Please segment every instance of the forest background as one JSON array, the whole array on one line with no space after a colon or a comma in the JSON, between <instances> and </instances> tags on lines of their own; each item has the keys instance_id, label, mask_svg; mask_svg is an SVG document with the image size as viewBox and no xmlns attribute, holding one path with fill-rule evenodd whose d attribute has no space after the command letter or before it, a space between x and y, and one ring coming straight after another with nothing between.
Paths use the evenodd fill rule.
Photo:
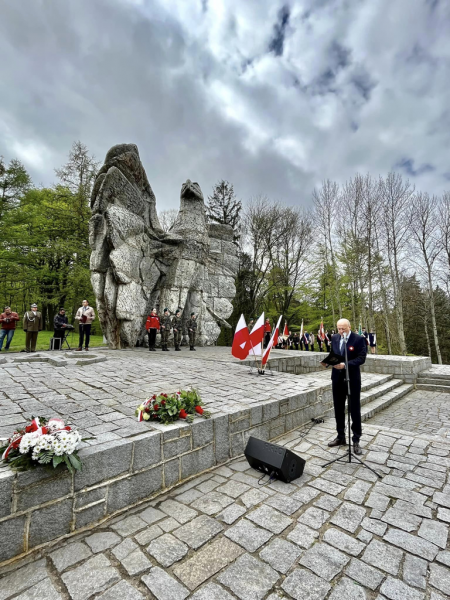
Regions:
<instances>
[{"instance_id":1,"label":"forest background","mask_svg":"<svg viewBox=\"0 0 450 600\"><path fill-rule=\"evenodd\" d=\"M450 363L450 191L436 197L417 189L400 174L392 172L384 176L357 174L343 185L326 179L312 193L312 208L286 206L281 200L259 195L242 202L235 193L232 183L222 180L216 184L207 199L208 217L211 221L233 225L240 258L233 313L229 321L234 328L242 312L249 321L264 311L273 324L281 313L290 330L299 331L302 320L306 330L317 333L322 318L326 329L332 330L340 316L349 318L355 331L360 325L376 332L379 353L429 355L434 363ZM99 164L81 142L74 142L67 163L55 171L56 183L48 188L34 186L25 166L14 158L7 165L0 156L0 306L9 305L22 315L36 301L45 319L47 329L52 329L54 315L62 305L66 308L71 323L84 297L95 307L95 300L90 282L89 261L90 254L88 224L90 217L89 199ZM178 211L171 209L159 213L163 229L169 230ZM224 329L217 343L231 345L233 331ZM102 333L96 320L96 334Z\"/></svg>"}]
</instances>

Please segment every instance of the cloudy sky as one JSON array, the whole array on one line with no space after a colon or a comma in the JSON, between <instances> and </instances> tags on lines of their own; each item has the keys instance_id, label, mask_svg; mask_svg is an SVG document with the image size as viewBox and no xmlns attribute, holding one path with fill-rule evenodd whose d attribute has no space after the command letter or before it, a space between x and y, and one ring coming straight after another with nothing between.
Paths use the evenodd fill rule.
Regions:
<instances>
[{"instance_id":1,"label":"cloudy sky","mask_svg":"<svg viewBox=\"0 0 450 600\"><path fill-rule=\"evenodd\" d=\"M50 185L55 179L53 169L64 163L73 140L82 140L100 161L112 144L136 142L160 209L178 206L180 184L188 178L199 182L206 197L215 182L223 178L233 182L238 196L244 200L261 193L290 204L310 204L312 190L324 177L344 181L356 172L384 174L393 169L401 172L423 190L438 194L450 186L450 1L444 0L4 0L0 1L0 152L7 160L16 157L23 161L37 184Z\"/></svg>"}]
</instances>

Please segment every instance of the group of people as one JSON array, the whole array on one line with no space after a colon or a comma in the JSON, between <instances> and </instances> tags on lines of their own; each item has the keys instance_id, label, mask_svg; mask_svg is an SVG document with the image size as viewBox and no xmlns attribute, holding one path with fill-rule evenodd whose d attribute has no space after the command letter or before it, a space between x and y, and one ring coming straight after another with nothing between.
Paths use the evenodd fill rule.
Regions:
<instances>
[{"instance_id":1,"label":"group of people","mask_svg":"<svg viewBox=\"0 0 450 600\"><path fill-rule=\"evenodd\" d=\"M316 351L316 346L319 352L325 351L330 353L332 336L336 334L335 330L322 330L319 327L317 335L304 329L303 333L289 331L288 335L280 335L275 348L280 349L292 349L304 351ZM366 343L372 354L376 354L376 335L373 329L367 333L366 328L362 328L361 335L365 337ZM264 345L266 348L272 336L272 327L269 318L266 318L264 326ZM251 331L255 323L254 319L250 319L248 326L249 331Z\"/></svg>"},{"instance_id":2,"label":"group of people","mask_svg":"<svg viewBox=\"0 0 450 600\"><path fill-rule=\"evenodd\" d=\"M23 317L23 330L26 334L25 345L25 352L32 353L36 351L36 346L39 332L42 331L44 325L42 313L38 309L38 305L33 303ZM83 300L82 305L77 312L75 318L79 323L79 342L77 351L81 351L84 345L85 352L89 350L89 346L91 331L91 325L95 318L95 313L87 300ZM17 323L20 319L18 312L13 312L9 306L4 306L4 312L0 314L0 321L1 325L0 334L0 352L3 348L3 344L6 337L5 351L9 350L16 328ZM66 331L73 328L68 322L65 309L60 307L58 314L54 318L54 338L60 339L61 348Z\"/></svg>"},{"instance_id":3,"label":"group of people","mask_svg":"<svg viewBox=\"0 0 450 600\"><path fill-rule=\"evenodd\" d=\"M155 351L156 337L159 330L161 337L161 351L169 351L168 344L171 331L173 331L173 340L175 351L180 351L183 331L182 309L178 308L172 317L169 309L165 308L161 317L157 313L157 309L153 308L150 314L147 318L146 324L146 328L148 335L148 339L149 351ZM191 312L190 317L187 322L185 327L189 337L190 351L196 351L195 347L197 327L196 312Z\"/></svg>"}]
</instances>

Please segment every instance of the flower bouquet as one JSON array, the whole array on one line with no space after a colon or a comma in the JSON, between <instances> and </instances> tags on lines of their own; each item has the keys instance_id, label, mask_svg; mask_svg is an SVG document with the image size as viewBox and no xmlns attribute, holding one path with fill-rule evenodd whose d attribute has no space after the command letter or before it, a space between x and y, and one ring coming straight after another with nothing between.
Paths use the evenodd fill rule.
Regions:
<instances>
[{"instance_id":1,"label":"flower bouquet","mask_svg":"<svg viewBox=\"0 0 450 600\"><path fill-rule=\"evenodd\" d=\"M169 394L165 393L155 394L151 397L145 400L136 410L136 415L139 421L158 421L164 424L168 424L172 423L178 419L184 419L188 422L192 422L195 416L201 416L204 418L210 418L210 413L202 408L203 403L198 392L195 389L191 390L183 390Z\"/></svg>"},{"instance_id":2,"label":"flower bouquet","mask_svg":"<svg viewBox=\"0 0 450 600\"><path fill-rule=\"evenodd\" d=\"M34 417L30 423L23 429L15 431L12 437L8 439L6 445L0 448L2 460L18 471L30 470L40 464L55 468L64 462L71 474L76 470L81 470L82 465L76 451L82 438L74 426L67 426L61 418L52 418L48 420L43 417Z\"/></svg>"}]
</instances>

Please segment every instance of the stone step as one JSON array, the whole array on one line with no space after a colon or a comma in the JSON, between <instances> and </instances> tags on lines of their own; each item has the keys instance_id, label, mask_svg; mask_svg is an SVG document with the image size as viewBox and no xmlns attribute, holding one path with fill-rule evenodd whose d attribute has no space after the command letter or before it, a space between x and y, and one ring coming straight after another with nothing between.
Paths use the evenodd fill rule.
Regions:
<instances>
[{"instance_id":1,"label":"stone step","mask_svg":"<svg viewBox=\"0 0 450 600\"><path fill-rule=\"evenodd\" d=\"M369 389L366 393L363 388L361 395L361 407L375 400L380 397L385 395L391 392L402 385L402 380L390 378L387 382L380 383L378 381L377 384Z\"/></svg>"},{"instance_id":2,"label":"stone step","mask_svg":"<svg viewBox=\"0 0 450 600\"><path fill-rule=\"evenodd\" d=\"M441 393L443 392L446 393L450 393L450 381L448 385L447 384L446 386L444 382L437 384L427 383L423 383L419 380L418 380L416 385L416 389L418 390L433 391Z\"/></svg>"},{"instance_id":3,"label":"stone step","mask_svg":"<svg viewBox=\"0 0 450 600\"><path fill-rule=\"evenodd\" d=\"M389 382L390 381L394 378L394 375L392 374L385 375L379 378L374 381L365 381L365 374L362 374L362 379L361 392L365 392L376 387L384 384Z\"/></svg>"},{"instance_id":4,"label":"stone step","mask_svg":"<svg viewBox=\"0 0 450 600\"><path fill-rule=\"evenodd\" d=\"M417 379L417 383L426 384L446 385L450 385L450 378L437 377L433 377L429 376L430 377L421 376L419 375Z\"/></svg>"},{"instance_id":5,"label":"stone step","mask_svg":"<svg viewBox=\"0 0 450 600\"><path fill-rule=\"evenodd\" d=\"M405 384L400 381L400 385L399 385L389 393L382 395L364 405L361 411L362 420L365 421L369 419L377 413L381 411L410 392L415 388L412 384Z\"/></svg>"},{"instance_id":6,"label":"stone step","mask_svg":"<svg viewBox=\"0 0 450 600\"><path fill-rule=\"evenodd\" d=\"M418 376L418 379L430 378L440 380L446 380L450 382L450 375L447 373L439 373L426 371L422 371Z\"/></svg>"}]
</instances>

